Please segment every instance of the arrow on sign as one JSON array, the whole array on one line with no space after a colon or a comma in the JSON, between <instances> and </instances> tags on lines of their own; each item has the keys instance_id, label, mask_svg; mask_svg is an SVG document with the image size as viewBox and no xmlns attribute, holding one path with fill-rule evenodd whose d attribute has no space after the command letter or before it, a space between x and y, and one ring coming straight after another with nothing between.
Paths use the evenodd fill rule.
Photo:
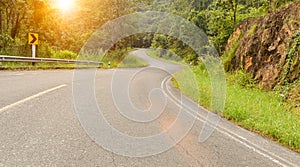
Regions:
<instances>
[{"instance_id":1,"label":"arrow on sign","mask_svg":"<svg viewBox=\"0 0 300 167\"><path fill-rule=\"evenodd\" d=\"M29 33L28 36L28 43L31 45L38 45L38 34L36 33Z\"/></svg>"},{"instance_id":2,"label":"arrow on sign","mask_svg":"<svg viewBox=\"0 0 300 167\"><path fill-rule=\"evenodd\" d=\"M32 36L32 41L31 39L30 43L34 44L37 40L36 36L34 35L36 34L30 34L31 38Z\"/></svg>"}]
</instances>

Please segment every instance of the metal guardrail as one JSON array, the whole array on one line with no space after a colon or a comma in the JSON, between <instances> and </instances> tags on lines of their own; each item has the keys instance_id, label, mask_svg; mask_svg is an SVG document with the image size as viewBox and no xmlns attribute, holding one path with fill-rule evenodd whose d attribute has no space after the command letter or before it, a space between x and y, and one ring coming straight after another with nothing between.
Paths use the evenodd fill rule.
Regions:
<instances>
[{"instance_id":1,"label":"metal guardrail","mask_svg":"<svg viewBox=\"0 0 300 167\"><path fill-rule=\"evenodd\" d=\"M94 65L102 65L103 67L104 63L102 62L87 61L79 60L69 60L61 59L43 58L38 58L26 57L14 56L10 56L0 55L0 62L20 62L37 63L55 63L72 64L77 64Z\"/></svg>"}]
</instances>

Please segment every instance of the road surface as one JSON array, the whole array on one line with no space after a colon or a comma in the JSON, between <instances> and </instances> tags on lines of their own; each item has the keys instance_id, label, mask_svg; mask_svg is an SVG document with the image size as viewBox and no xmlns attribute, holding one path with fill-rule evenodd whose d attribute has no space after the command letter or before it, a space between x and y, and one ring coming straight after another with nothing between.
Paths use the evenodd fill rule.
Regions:
<instances>
[{"instance_id":1,"label":"road surface","mask_svg":"<svg viewBox=\"0 0 300 167\"><path fill-rule=\"evenodd\" d=\"M91 139L81 125L75 111L74 98L72 89L73 83L73 70L55 70L51 71L0 71L0 166L151 166L254 166L300 166L300 155L264 138L243 129L227 121L222 119L211 137L203 143L198 143L198 137L203 125L203 121L208 112L192 102L187 102L189 109L183 108L183 110L199 110L198 114L194 116L196 120L191 129L181 141L170 149L159 154L143 157L127 157L113 153L99 146L96 141ZM172 125L179 111L178 101L184 97L174 88L169 80L169 73L154 67L164 67L173 73L183 67L156 60L146 56L145 50L139 50L134 53L150 63L150 67L129 69L120 69L98 70L95 78L95 95L97 103L102 110L104 116L113 127L130 136L147 136L159 133ZM167 99L164 103L163 113L156 119L148 123L140 123L129 120L120 114L113 97L112 87L121 89L123 85L129 78L131 82L129 88L131 101L135 107L141 110L145 110L152 106L149 100L149 92L155 88L162 88ZM117 139L111 138L109 142L114 143ZM122 147L125 143L115 143ZM130 79L133 73L135 77Z\"/></svg>"}]
</instances>

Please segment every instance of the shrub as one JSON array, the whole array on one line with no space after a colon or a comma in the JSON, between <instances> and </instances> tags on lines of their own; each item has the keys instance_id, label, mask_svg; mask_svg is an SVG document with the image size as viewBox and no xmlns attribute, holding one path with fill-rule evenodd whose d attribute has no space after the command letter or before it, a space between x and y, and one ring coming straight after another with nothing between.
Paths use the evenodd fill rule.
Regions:
<instances>
[{"instance_id":1,"label":"shrub","mask_svg":"<svg viewBox=\"0 0 300 167\"><path fill-rule=\"evenodd\" d=\"M77 54L71 51L67 50L60 50L58 51L52 51L52 53L51 58L64 59L72 59L70 60L74 59L73 60L77 58Z\"/></svg>"}]
</instances>

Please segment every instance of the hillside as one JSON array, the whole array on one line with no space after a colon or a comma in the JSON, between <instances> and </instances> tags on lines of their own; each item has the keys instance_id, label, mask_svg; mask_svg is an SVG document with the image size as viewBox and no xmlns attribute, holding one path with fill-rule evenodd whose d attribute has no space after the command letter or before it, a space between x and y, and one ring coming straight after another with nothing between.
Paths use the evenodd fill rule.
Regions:
<instances>
[{"instance_id":1,"label":"hillside","mask_svg":"<svg viewBox=\"0 0 300 167\"><path fill-rule=\"evenodd\" d=\"M294 82L299 78L300 72L300 2L295 2L274 12L270 13L264 17L252 18L246 20L241 23L235 31L229 40L226 48L226 52L224 56L226 71L236 71L243 70L251 75L255 79L258 81L260 87L267 89L273 89L276 85L281 84L281 85Z\"/></svg>"}]
</instances>

